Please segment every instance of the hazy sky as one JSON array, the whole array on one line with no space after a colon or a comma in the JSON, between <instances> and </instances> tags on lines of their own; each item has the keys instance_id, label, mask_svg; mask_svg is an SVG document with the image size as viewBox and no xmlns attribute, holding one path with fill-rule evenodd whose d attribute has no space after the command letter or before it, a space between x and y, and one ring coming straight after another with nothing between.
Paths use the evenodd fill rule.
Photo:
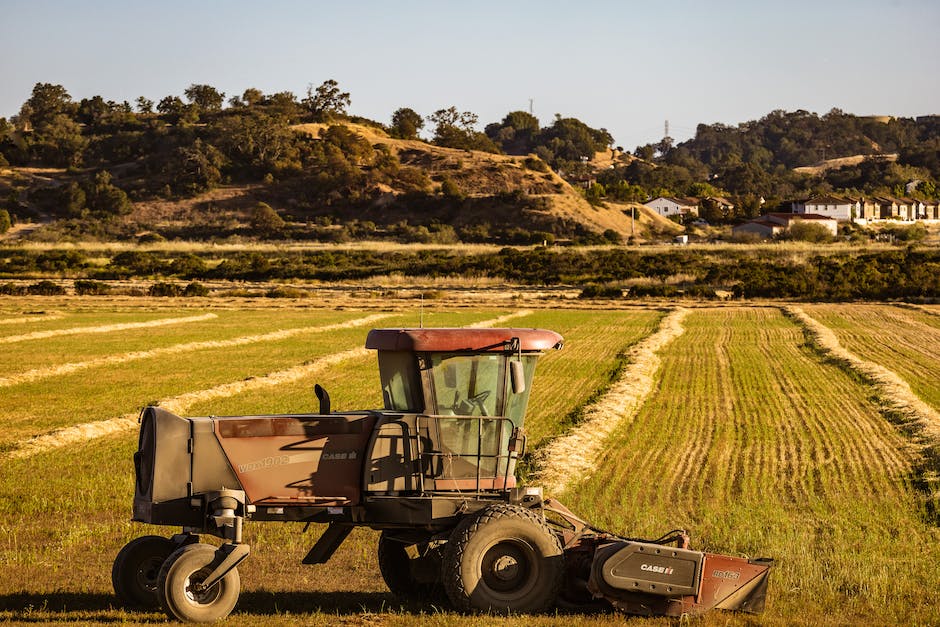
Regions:
<instances>
[{"instance_id":1,"label":"hazy sky","mask_svg":"<svg viewBox=\"0 0 940 627\"><path fill-rule=\"evenodd\" d=\"M308 86L333 78L352 96L350 112L387 123L393 110L406 105L425 115L452 105L478 114L481 127L529 104L544 125L557 113L607 128L626 149L662 138L666 118L673 138L687 140L700 122L735 124L760 117L775 109L804 109L822 114L835 107L851 113L913 116L940 112L940 0L743 0L551 1L413 1L405 0L328 2L250 1L184 2L0 0L0 116L15 115L37 81L63 84L75 100L96 95L117 101L178 95L191 83L209 83L230 97L254 86L267 93L289 90L302 98Z\"/></svg>"}]
</instances>

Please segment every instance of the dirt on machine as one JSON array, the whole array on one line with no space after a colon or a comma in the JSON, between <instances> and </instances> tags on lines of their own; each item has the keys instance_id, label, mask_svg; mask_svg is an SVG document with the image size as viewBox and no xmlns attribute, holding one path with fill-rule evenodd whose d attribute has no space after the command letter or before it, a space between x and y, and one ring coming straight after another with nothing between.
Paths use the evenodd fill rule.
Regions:
<instances>
[{"instance_id":1,"label":"dirt on machine","mask_svg":"<svg viewBox=\"0 0 940 627\"><path fill-rule=\"evenodd\" d=\"M537 360L541 354L563 347L561 335L544 329L372 329L365 346L377 351L384 408L333 412L328 393L317 384L318 412L309 414L182 418L156 406L142 411L138 450L134 456L136 478L133 521L180 528L173 536L144 535L124 545L113 563L112 580L116 594L128 607L161 608L173 619L204 623L226 617L236 606L240 588L238 567L251 553L242 533L245 522L318 522L326 527L302 561L305 565L325 564L356 526L378 530L378 566L390 591L401 598L426 599L440 590L459 612L541 612L554 608L617 609L634 615L689 616L715 609L762 612L772 560L717 555L689 549L689 536L679 529L656 539L629 538L596 528L532 485L518 485L515 468L526 447L524 420ZM221 547L199 541L203 534L223 539Z\"/></svg>"}]
</instances>

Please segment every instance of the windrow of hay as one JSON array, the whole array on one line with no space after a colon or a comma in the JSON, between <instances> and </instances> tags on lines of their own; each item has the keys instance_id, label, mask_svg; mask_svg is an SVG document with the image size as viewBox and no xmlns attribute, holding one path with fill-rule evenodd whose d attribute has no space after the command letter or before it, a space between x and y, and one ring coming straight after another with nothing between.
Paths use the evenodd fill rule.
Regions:
<instances>
[{"instance_id":1,"label":"windrow of hay","mask_svg":"<svg viewBox=\"0 0 940 627\"><path fill-rule=\"evenodd\" d=\"M229 397L239 394L294 382L342 362L369 354L366 348L357 348L323 357L307 363L259 377L254 377L184 394L161 401L160 406L174 413L183 414L196 403ZM138 422L138 414L127 414L120 417L72 426L34 437L22 443L6 456L10 459L27 458L45 451L79 443L114 433L136 429ZM530 314L530 310L522 310L478 323L476 327L491 327L500 325L512 319Z\"/></svg>"},{"instance_id":2,"label":"windrow of hay","mask_svg":"<svg viewBox=\"0 0 940 627\"><path fill-rule=\"evenodd\" d=\"M604 441L618 426L634 417L654 388L656 373L661 363L658 353L684 332L682 321L688 313L687 309L679 307L673 310L661 322L657 331L633 347L628 353L627 358L629 363L620 376L607 393L585 411L584 418L567 434L555 439L539 451L536 476L547 492L560 493L571 484L589 477L601 452Z\"/></svg>"},{"instance_id":3,"label":"windrow of hay","mask_svg":"<svg viewBox=\"0 0 940 627\"><path fill-rule=\"evenodd\" d=\"M268 333L245 336L224 340L190 342L146 350L106 356L81 362L74 362L30 370L22 373L0 378L0 388L69 374L86 369L121 364L137 360L208 349L227 348L264 342L277 341L303 334L310 334L327 332L367 325L393 315L389 313L371 315L341 323L322 326L311 326L280 330Z\"/></svg>"},{"instance_id":4,"label":"windrow of hay","mask_svg":"<svg viewBox=\"0 0 940 627\"><path fill-rule=\"evenodd\" d=\"M516 318L526 316L534 313L530 310L518 310L516 312L474 324L473 327L482 328L489 328L496 327Z\"/></svg>"},{"instance_id":5,"label":"windrow of hay","mask_svg":"<svg viewBox=\"0 0 940 627\"><path fill-rule=\"evenodd\" d=\"M238 394L293 382L350 359L364 356L369 352L364 348L357 348L324 357L311 362L259 377L252 377L244 380L224 384L211 388L190 392L162 401L159 406L171 412L182 414L195 403L229 397ZM127 414L116 418L77 425L61 429L29 439L7 455L10 459L26 458L48 450L82 442L114 433L135 429L138 423L138 414Z\"/></svg>"},{"instance_id":6,"label":"windrow of hay","mask_svg":"<svg viewBox=\"0 0 940 627\"><path fill-rule=\"evenodd\" d=\"M827 356L849 368L868 381L877 389L882 410L888 415L901 421L922 436L928 445L934 447L940 446L940 413L925 403L913 392L908 383L894 372L883 366L863 359L842 347L835 333L830 329L806 313L802 308L795 306L786 306L782 310L805 329L811 342Z\"/></svg>"},{"instance_id":7,"label":"windrow of hay","mask_svg":"<svg viewBox=\"0 0 940 627\"><path fill-rule=\"evenodd\" d=\"M159 319L143 322L125 323L97 326L47 330L0 338L0 344L7 344L30 340L43 339L59 336L85 334L100 334L128 330L163 326L194 322L201 322L213 319L217 317L213 312L200 315L176 318Z\"/></svg>"},{"instance_id":8,"label":"windrow of hay","mask_svg":"<svg viewBox=\"0 0 940 627\"><path fill-rule=\"evenodd\" d=\"M57 313L55 314L46 314L12 318L0 319L0 326L5 325L13 325L45 321L51 321L63 318L64 314Z\"/></svg>"}]
</instances>

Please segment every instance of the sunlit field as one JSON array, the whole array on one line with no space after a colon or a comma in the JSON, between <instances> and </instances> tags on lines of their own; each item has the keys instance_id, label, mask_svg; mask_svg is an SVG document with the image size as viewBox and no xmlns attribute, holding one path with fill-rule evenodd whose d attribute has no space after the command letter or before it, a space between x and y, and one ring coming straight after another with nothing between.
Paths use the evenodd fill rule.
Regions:
<instances>
[{"instance_id":1,"label":"sunlit field","mask_svg":"<svg viewBox=\"0 0 940 627\"><path fill-rule=\"evenodd\" d=\"M715 613L695 621L700 624L935 624L940 622L940 533L927 505L919 449L882 414L867 383L809 347L800 324L773 307L686 307L683 333L661 348L653 389L635 415L628 415L603 442L592 472L574 479L564 494L551 494L594 523L623 535L653 537L678 526L691 532L693 548L776 559L765 613L759 617ZM0 301L0 565L8 576L0 580L0 620L43 621L155 622L164 615L122 610L110 587L111 562L122 545L135 536L176 532L130 522L136 431L132 428L34 451L29 440L66 427L136 415L144 405L181 403L188 416L316 411L315 382L327 388L336 411L380 407L381 399L375 354L350 352L363 346L369 328L417 325L415 308L373 305L338 309L252 303L243 307L153 307L150 299L124 299L118 308L99 298L80 310L50 306L41 314L12 297ZM377 532L358 528L327 565L305 566L299 563L324 527L248 522L245 529L252 556L239 567L243 594L230 620L233 624L324 624L543 625L670 624L664 619L630 619L618 614L564 613L533 617L467 617L434 602L403 605L386 590L375 561ZM497 322L504 326L551 328L566 337L563 350L545 355L538 366L526 418L530 450L537 450L571 430L626 370L631 348L657 331L671 307L664 305L617 310L511 308L505 305L449 309L444 300L425 305L424 326L469 326ZM835 331L845 348L899 373L929 405L940 405L937 357L940 317L926 310L884 306L826 306L805 309ZM349 351L349 358L278 385L252 386L251 382Z\"/></svg>"}]
</instances>

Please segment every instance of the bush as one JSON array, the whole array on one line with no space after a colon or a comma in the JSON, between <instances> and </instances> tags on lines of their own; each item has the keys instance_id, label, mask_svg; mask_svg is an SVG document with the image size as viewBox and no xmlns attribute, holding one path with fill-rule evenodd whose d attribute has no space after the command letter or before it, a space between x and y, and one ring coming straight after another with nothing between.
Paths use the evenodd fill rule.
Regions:
<instances>
[{"instance_id":1,"label":"bush","mask_svg":"<svg viewBox=\"0 0 940 627\"><path fill-rule=\"evenodd\" d=\"M609 285L603 285L591 284L583 287L578 297L583 299L590 298L621 298L623 295L623 291L620 287Z\"/></svg>"},{"instance_id":2,"label":"bush","mask_svg":"<svg viewBox=\"0 0 940 627\"><path fill-rule=\"evenodd\" d=\"M445 198L453 200L462 201L466 196L454 182L449 178L444 178L441 184L441 193Z\"/></svg>"},{"instance_id":3,"label":"bush","mask_svg":"<svg viewBox=\"0 0 940 627\"><path fill-rule=\"evenodd\" d=\"M285 227L285 222L270 205L260 202L251 211L250 219L252 230L257 233L266 236L271 236L276 234Z\"/></svg>"},{"instance_id":4,"label":"bush","mask_svg":"<svg viewBox=\"0 0 940 627\"><path fill-rule=\"evenodd\" d=\"M44 280L37 283L32 284L27 287L27 293L31 295L36 295L49 296L62 295L66 294L65 288L49 280Z\"/></svg>"},{"instance_id":5,"label":"bush","mask_svg":"<svg viewBox=\"0 0 940 627\"><path fill-rule=\"evenodd\" d=\"M210 291L208 287L198 282L192 282L187 285L183 291L183 296L188 297L204 297L209 295Z\"/></svg>"},{"instance_id":6,"label":"bush","mask_svg":"<svg viewBox=\"0 0 940 627\"><path fill-rule=\"evenodd\" d=\"M11 282L0 285L0 295L20 296L26 294L26 289L24 286L15 284Z\"/></svg>"},{"instance_id":7,"label":"bush","mask_svg":"<svg viewBox=\"0 0 940 627\"><path fill-rule=\"evenodd\" d=\"M798 241L821 243L831 242L833 238L831 232L823 225L800 220L793 224L788 230L786 234L786 238Z\"/></svg>"},{"instance_id":8,"label":"bush","mask_svg":"<svg viewBox=\"0 0 940 627\"><path fill-rule=\"evenodd\" d=\"M0 235L5 233L11 228L12 224L9 212L5 209L0 209Z\"/></svg>"},{"instance_id":9,"label":"bush","mask_svg":"<svg viewBox=\"0 0 940 627\"><path fill-rule=\"evenodd\" d=\"M265 294L266 297L271 298L303 298L308 296L308 293L300 289L287 286L280 286L269 289Z\"/></svg>"},{"instance_id":10,"label":"bush","mask_svg":"<svg viewBox=\"0 0 940 627\"><path fill-rule=\"evenodd\" d=\"M527 169L539 172L549 172L549 166L541 159L537 157L527 157L524 161L524 165Z\"/></svg>"},{"instance_id":11,"label":"bush","mask_svg":"<svg viewBox=\"0 0 940 627\"><path fill-rule=\"evenodd\" d=\"M173 283L163 282L158 282L151 286L148 291L148 295L154 297L176 297L181 296L182 290L179 286Z\"/></svg>"},{"instance_id":12,"label":"bush","mask_svg":"<svg viewBox=\"0 0 940 627\"><path fill-rule=\"evenodd\" d=\"M91 280L76 280L74 283L74 289L76 294L81 296L92 295L108 295L111 291L111 286L103 282Z\"/></svg>"}]
</instances>

